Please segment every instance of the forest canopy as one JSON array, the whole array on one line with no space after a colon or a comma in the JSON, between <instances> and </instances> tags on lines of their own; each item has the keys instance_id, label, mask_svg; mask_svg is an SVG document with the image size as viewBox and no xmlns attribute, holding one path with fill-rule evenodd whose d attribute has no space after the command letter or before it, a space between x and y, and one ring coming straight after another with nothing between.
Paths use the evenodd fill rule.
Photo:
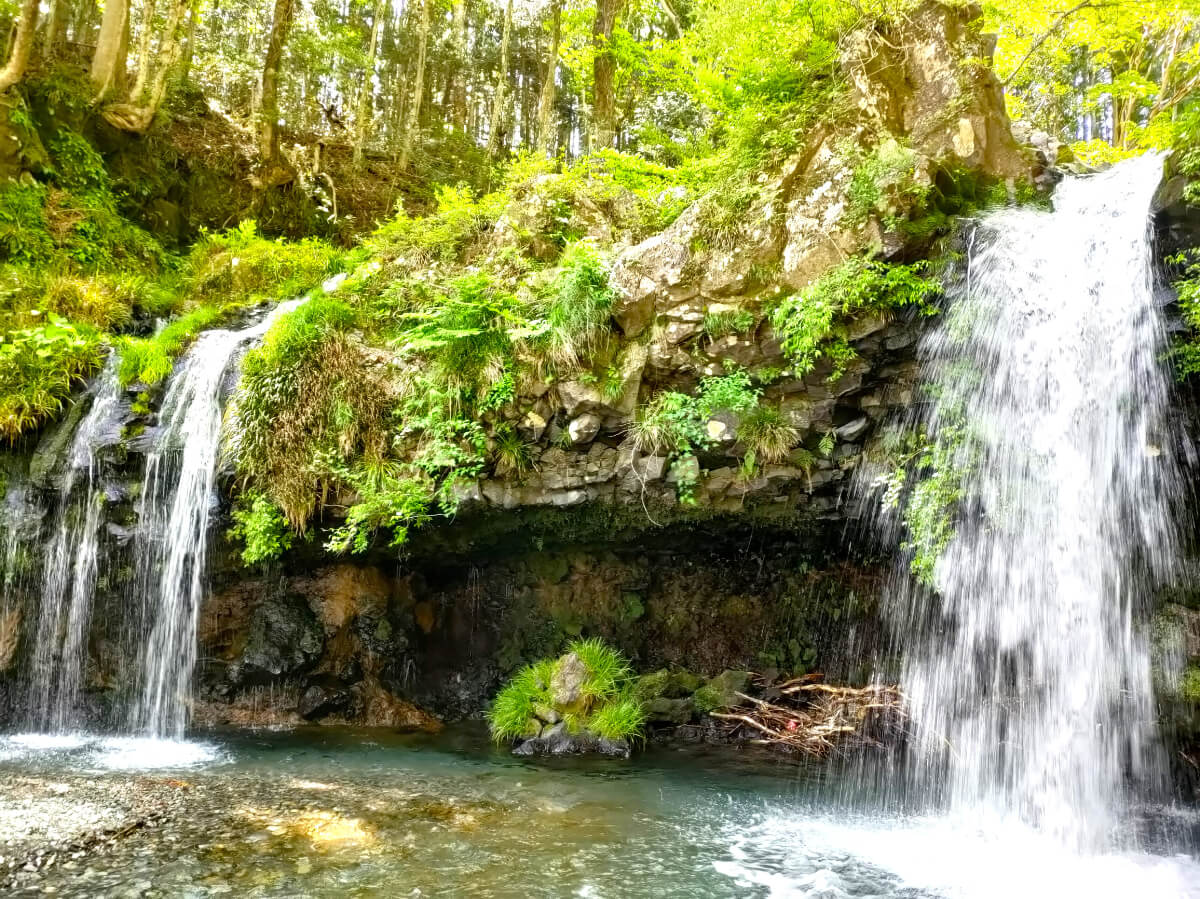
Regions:
<instances>
[{"instance_id":1,"label":"forest canopy","mask_svg":"<svg viewBox=\"0 0 1200 899\"><path fill-rule=\"evenodd\" d=\"M171 95L197 91L228 117L254 133L262 156L261 183L286 181L296 146L323 143L351 147L356 161L383 154L424 182L489 182L492 165L523 149L572 158L603 148L618 148L670 166L711 155L789 104L800 103L833 68L843 36L861 22L906 15L907 0L861 3L838 0L549 0L545 3L476 0L59 0L6 2L0 13L10 24L0 90L58 63L87 67L94 99L112 125L138 133L149 129ZM1196 129L1200 60L1200 5L1193 0L1001 0L985 6L985 27L998 35L996 62L1012 114L1102 160L1146 146L1182 145Z\"/></svg>"}]
</instances>

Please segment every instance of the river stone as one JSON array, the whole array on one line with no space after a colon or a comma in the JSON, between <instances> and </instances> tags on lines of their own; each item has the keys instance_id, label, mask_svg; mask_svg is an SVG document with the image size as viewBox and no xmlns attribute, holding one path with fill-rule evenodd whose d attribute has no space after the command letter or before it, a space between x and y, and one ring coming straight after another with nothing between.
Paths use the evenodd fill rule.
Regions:
<instances>
[{"instance_id":1,"label":"river stone","mask_svg":"<svg viewBox=\"0 0 1200 899\"><path fill-rule=\"evenodd\" d=\"M559 663L551 680L550 689L553 703L555 707L564 711L583 711L586 703L582 688L590 673L585 664L576 653L572 652L564 656Z\"/></svg>"}]
</instances>

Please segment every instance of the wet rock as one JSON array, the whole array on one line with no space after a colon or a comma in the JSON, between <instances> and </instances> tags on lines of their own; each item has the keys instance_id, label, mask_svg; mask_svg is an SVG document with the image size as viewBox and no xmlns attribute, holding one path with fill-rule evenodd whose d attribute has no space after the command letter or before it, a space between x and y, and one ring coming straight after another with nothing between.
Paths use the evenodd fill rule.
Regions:
<instances>
[{"instance_id":1,"label":"wet rock","mask_svg":"<svg viewBox=\"0 0 1200 899\"><path fill-rule=\"evenodd\" d=\"M256 608L250 622L245 648L236 664L236 681L259 682L305 671L317 660L323 645L320 625L309 607L288 597L267 599Z\"/></svg>"},{"instance_id":2,"label":"wet rock","mask_svg":"<svg viewBox=\"0 0 1200 899\"><path fill-rule=\"evenodd\" d=\"M738 693L745 693L751 681L751 672L727 670L708 680L695 694L695 706L704 711L736 707L746 702Z\"/></svg>"},{"instance_id":3,"label":"wet rock","mask_svg":"<svg viewBox=\"0 0 1200 899\"><path fill-rule=\"evenodd\" d=\"M306 720L314 720L342 710L346 707L350 700L350 694L347 690L334 686L318 684L313 684L307 688L301 696L297 706L297 713Z\"/></svg>"},{"instance_id":4,"label":"wet rock","mask_svg":"<svg viewBox=\"0 0 1200 899\"><path fill-rule=\"evenodd\" d=\"M561 722L543 730L539 736L524 740L513 749L513 754L524 757L537 756L600 755L618 758L629 758L631 754L631 746L627 740L610 740L585 731L572 734L567 729L565 723Z\"/></svg>"},{"instance_id":5,"label":"wet rock","mask_svg":"<svg viewBox=\"0 0 1200 899\"><path fill-rule=\"evenodd\" d=\"M681 725L687 723L692 719L695 709L694 700L690 697L675 699L663 697L656 698L646 703L645 710L648 720L652 722L676 725Z\"/></svg>"},{"instance_id":6,"label":"wet rock","mask_svg":"<svg viewBox=\"0 0 1200 899\"><path fill-rule=\"evenodd\" d=\"M861 437L870 428L870 419L866 416L861 416L835 429L835 431L839 439L847 441L854 441Z\"/></svg>"}]
</instances>

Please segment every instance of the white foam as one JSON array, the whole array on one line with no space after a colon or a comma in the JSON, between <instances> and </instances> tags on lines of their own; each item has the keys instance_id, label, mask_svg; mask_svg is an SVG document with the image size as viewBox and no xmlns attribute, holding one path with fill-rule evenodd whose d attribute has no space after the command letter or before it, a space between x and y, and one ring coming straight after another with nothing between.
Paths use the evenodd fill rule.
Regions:
<instances>
[{"instance_id":1,"label":"white foam","mask_svg":"<svg viewBox=\"0 0 1200 899\"><path fill-rule=\"evenodd\" d=\"M982 823L962 818L903 818L853 819L777 814L747 828L731 830L730 859L714 862L714 869L741 884L765 887L770 897L837 897L855 895L843 874L851 857L851 867L887 872L899 881L894 886L957 899L1059 899L1074 896L1102 899L1194 899L1200 898L1200 862L1186 856L1155 856L1141 853L1079 854L1016 821ZM776 861L785 858L797 865L780 870Z\"/></svg>"},{"instance_id":2,"label":"white foam","mask_svg":"<svg viewBox=\"0 0 1200 899\"><path fill-rule=\"evenodd\" d=\"M95 769L129 771L173 769L188 769L225 762L226 756L218 746L206 742L135 737L119 737L82 733L56 734L31 734L0 736L0 761L51 762L57 766L84 770Z\"/></svg>"}]
</instances>

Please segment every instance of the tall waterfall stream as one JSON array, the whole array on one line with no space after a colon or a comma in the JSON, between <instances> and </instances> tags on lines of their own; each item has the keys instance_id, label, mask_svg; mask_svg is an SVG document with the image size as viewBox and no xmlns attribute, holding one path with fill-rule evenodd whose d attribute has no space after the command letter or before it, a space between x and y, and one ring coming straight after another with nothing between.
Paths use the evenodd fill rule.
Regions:
<instances>
[{"instance_id":1,"label":"tall waterfall stream","mask_svg":"<svg viewBox=\"0 0 1200 899\"><path fill-rule=\"evenodd\" d=\"M924 339L922 376L933 398L918 425L943 452L955 476L960 512L953 537L938 558L930 591L900 572L893 611L917 742L907 788L960 813L1024 821L1074 850L1094 850L1128 842L1127 778L1141 789L1156 787L1161 772L1153 725L1150 659L1146 635L1134 615L1170 575L1176 559L1177 525L1170 498L1187 495L1175 461L1164 449L1169 384L1161 361L1167 338L1153 288L1150 204L1161 177L1162 159L1152 154L1122 164L1104 175L1066 181L1056 190L1053 213L1016 209L994 212L972 227L964 269L950 286L947 320Z\"/></svg>"}]
</instances>

